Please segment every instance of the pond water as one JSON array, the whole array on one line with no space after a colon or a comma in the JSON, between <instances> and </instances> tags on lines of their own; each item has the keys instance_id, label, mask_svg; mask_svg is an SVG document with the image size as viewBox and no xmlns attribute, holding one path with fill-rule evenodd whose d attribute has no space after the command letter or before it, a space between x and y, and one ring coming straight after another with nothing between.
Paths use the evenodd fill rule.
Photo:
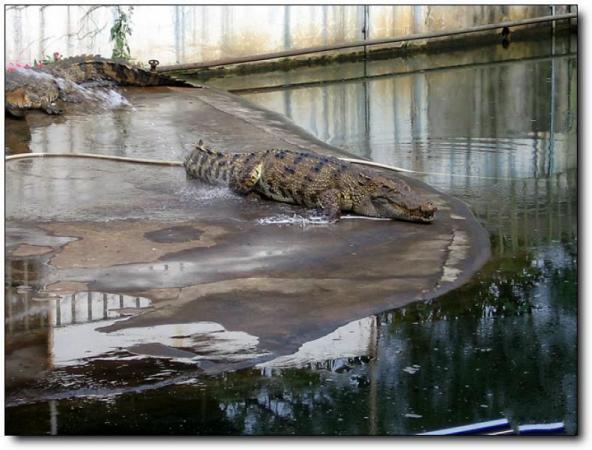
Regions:
<instances>
[{"instance_id":1,"label":"pond water","mask_svg":"<svg viewBox=\"0 0 592 450\"><path fill-rule=\"evenodd\" d=\"M506 50L500 46L429 57L359 63L333 68L335 77L315 85L302 74L258 76L257 84L293 86L261 90L256 83L233 88L256 104L281 113L326 142L377 162L414 170L423 181L466 202L490 233L493 258L470 283L430 304L418 304L377 317L376 359L362 368L357 367L348 378L368 382L367 389L327 387L326 392L332 399L338 391L342 406L332 405L333 415L344 419L333 424L340 432L409 433L506 416L513 424L565 421L568 433L576 430L577 377L577 63L573 36L512 45ZM345 404L353 399L361 404L357 415L369 416L366 430ZM327 72L309 68L313 80Z\"/></svg>"},{"instance_id":2,"label":"pond water","mask_svg":"<svg viewBox=\"0 0 592 450\"><path fill-rule=\"evenodd\" d=\"M577 433L578 292L577 263L577 55L574 35L522 43L410 58L352 63L265 74L209 80L210 84L235 91L254 103L285 115L323 141L369 159L419 172L414 176L466 202L491 235L492 258L467 284L435 300L415 304L350 323L322 339L303 345L297 354L252 368L192 379L157 389L124 391L119 395L57 399L12 407L7 418L7 431L30 434L326 434L330 435L411 434L505 417L514 425L564 421L567 434ZM155 359L124 367L115 365L97 376L109 382L109 370L118 369L153 374L154 380L165 379L171 372ZM103 302L141 302L137 299L109 298L97 291L97 314Z\"/></svg>"}]
</instances>

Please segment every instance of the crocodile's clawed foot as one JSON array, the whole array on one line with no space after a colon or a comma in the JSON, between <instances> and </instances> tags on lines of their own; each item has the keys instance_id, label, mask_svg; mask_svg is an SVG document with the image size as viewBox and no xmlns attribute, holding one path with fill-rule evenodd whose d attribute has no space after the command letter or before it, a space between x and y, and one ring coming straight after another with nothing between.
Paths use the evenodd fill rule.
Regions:
<instances>
[{"instance_id":1,"label":"crocodile's clawed foot","mask_svg":"<svg viewBox=\"0 0 592 450\"><path fill-rule=\"evenodd\" d=\"M44 110L47 114L52 115L59 115L63 113L63 109L60 107L55 103L52 103L45 106Z\"/></svg>"},{"instance_id":2,"label":"crocodile's clawed foot","mask_svg":"<svg viewBox=\"0 0 592 450\"><path fill-rule=\"evenodd\" d=\"M341 211L339 204L339 198L340 192L336 189L330 189L321 193L319 197L319 207L321 215L330 223L334 223L338 222L340 217Z\"/></svg>"},{"instance_id":3,"label":"crocodile's clawed foot","mask_svg":"<svg viewBox=\"0 0 592 450\"><path fill-rule=\"evenodd\" d=\"M254 192L251 192L246 195L247 200L253 202L257 202L261 200L262 200L262 196Z\"/></svg>"},{"instance_id":4,"label":"crocodile's clawed foot","mask_svg":"<svg viewBox=\"0 0 592 450\"><path fill-rule=\"evenodd\" d=\"M331 213L326 210L318 208L317 208L315 216L317 219L321 219L321 220L330 224L334 224L340 221L341 216L338 212L337 214Z\"/></svg>"}]
</instances>

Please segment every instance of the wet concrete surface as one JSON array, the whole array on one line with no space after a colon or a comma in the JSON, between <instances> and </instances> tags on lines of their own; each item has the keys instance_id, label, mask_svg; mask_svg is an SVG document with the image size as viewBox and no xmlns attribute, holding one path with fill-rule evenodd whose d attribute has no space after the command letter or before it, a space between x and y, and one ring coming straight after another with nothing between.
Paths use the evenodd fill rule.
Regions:
<instances>
[{"instance_id":1,"label":"wet concrete surface","mask_svg":"<svg viewBox=\"0 0 592 450\"><path fill-rule=\"evenodd\" d=\"M9 402L33 402L41 395L69 395L73 391L61 382L46 383L55 373L54 366L85 367L84 392L91 393L97 381L91 373L113 360L131 368L142 357L190 363L187 369L211 372L255 365L296 352L305 343L323 337L351 321L415 301L431 299L462 284L487 260L490 251L487 235L465 204L414 179L401 176L423 196L431 198L440 208L434 224L426 225L394 221L344 219L336 224L310 222L311 212L295 206L262 200L250 200L186 177L182 168L144 166L113 162L62 159L22 160L6 164L7 261L8 297L24 311L6 321L16 324L7 347L7 360L17 366L32 358L38 363L32 375L21 378L37 386L7 391ZM35 112L26 119L31 127L30 152L85 152L165 159L182 159L198 139L224 151L259 151L274 147L309 150L332 155L344 153L321 142L277 114L264 111L239 98L213 89L159 88L155 90L130 89L125 92L132 106L94 113L72 114L55 121ZM116 295L147 300L145 305L113 307ZM43 344L22 345L34 333L46 338ZM123 371L117 386L134 385ZM61 319L64 310L74 316L79 307L78 320ZM39 321L36 326L21 323L29 315ZM30 286L33 290L25 295L17 292L18 286ZM32 348L37 356L22 356L23 348ZM71 352L72 341L77 343L78 352Z\"/></svg>"}]
</instances>

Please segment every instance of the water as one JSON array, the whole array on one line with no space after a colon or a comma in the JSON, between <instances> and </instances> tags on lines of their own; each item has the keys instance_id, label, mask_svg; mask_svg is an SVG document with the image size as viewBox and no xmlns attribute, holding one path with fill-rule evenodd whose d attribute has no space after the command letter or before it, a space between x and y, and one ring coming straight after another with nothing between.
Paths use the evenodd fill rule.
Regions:
<instances>
[{"instance_id":1,"label":"water","mask_svg":"<svg viewBox=\"0 0 592 450\"><path fill-rule=\"evenodd\" d=\"M54 372L56 386L71 382L76 396L47 398L43 401L11 407L6 429L16 433L105 434L135 433L146 434L410 434L505 417L514 425L563 421L569 434L577 432L577 61L573 37L521 43L439 55L332 66L263 75L211 80L212 84L239 90L249 100L285 115L326 142L371 159L428 174L417 176L440 190L466 201L490 233L493 257L469 283L437 300L419 303L355 321L322 338L304 344L297 352L254 367L212 376L178 370L158 359L138 358L123 364L116 358L95 366L90 374L81 369ZM227 348L252 349L251 336L228 336ZM95 398L74 389L85 379L96 380ZM203 333L225 333L215 324L202 323ZM271 226L283 226L294 217L270 217ZM302 82L300 87L261 88ZM97 309L101 308L102 294L97 292ZM186 364L180 353L175 364ZM11 270L28 271L26 265ZM70 359L79 360L84 350Z\"/></svg>"},{"instance_id":2,"label":"water","mask_svg":"<svg viewBox=\"0 0 592 450\"><path fill-rule=\"evenodd\" d=\"M429 174L416 175L433 186L468 203L491 235L493 258L471 282L431 304L418 304L376 317L375 359L367 364L353 364L347 375L319 371L320 393L337 402L331 406L334 416L345 415L343 422L317 416L305 425L291 423L299 434L314 426L314 432L373 433L412 433L506 416L513 424L564 421L570 434L576 431L577 379L577 62L573 37L559 37L534 43L513 43L505 54L501 46L435 56L342 65L213 82L230 87L254 103L283 114L324 141L371 160ZM351 400L365 405L358 413L346 404ZM259 88L289 84L293 87L265 89ZM292 384L281 396L294 395Z\"/></svg>"}]
</instances>

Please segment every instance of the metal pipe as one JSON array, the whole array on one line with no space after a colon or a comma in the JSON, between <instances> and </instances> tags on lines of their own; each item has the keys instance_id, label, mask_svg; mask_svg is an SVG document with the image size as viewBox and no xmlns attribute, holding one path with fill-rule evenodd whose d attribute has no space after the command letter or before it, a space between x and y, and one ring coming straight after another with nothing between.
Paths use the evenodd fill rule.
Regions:
<instances>
[{"instance_id":1,"label":"metal pipe","mask_svg":"<svg viewBox=\"0 0 592 450\"><path fill-rule=\"evenodd\" d=\"M554 15L483 25L457 30L414 34L406 36L358 41L354 42L312 47L255 55L222 59L206 62L170 65L157 68L157 72L165 72L222 66L248 62L254 62L308 54L351 48L427 39L451 36L492 30L507 27L511 27L569 19L574 19L578 17L577 13L572 13L568 14Z\"/></svg>"}]
</instances>

